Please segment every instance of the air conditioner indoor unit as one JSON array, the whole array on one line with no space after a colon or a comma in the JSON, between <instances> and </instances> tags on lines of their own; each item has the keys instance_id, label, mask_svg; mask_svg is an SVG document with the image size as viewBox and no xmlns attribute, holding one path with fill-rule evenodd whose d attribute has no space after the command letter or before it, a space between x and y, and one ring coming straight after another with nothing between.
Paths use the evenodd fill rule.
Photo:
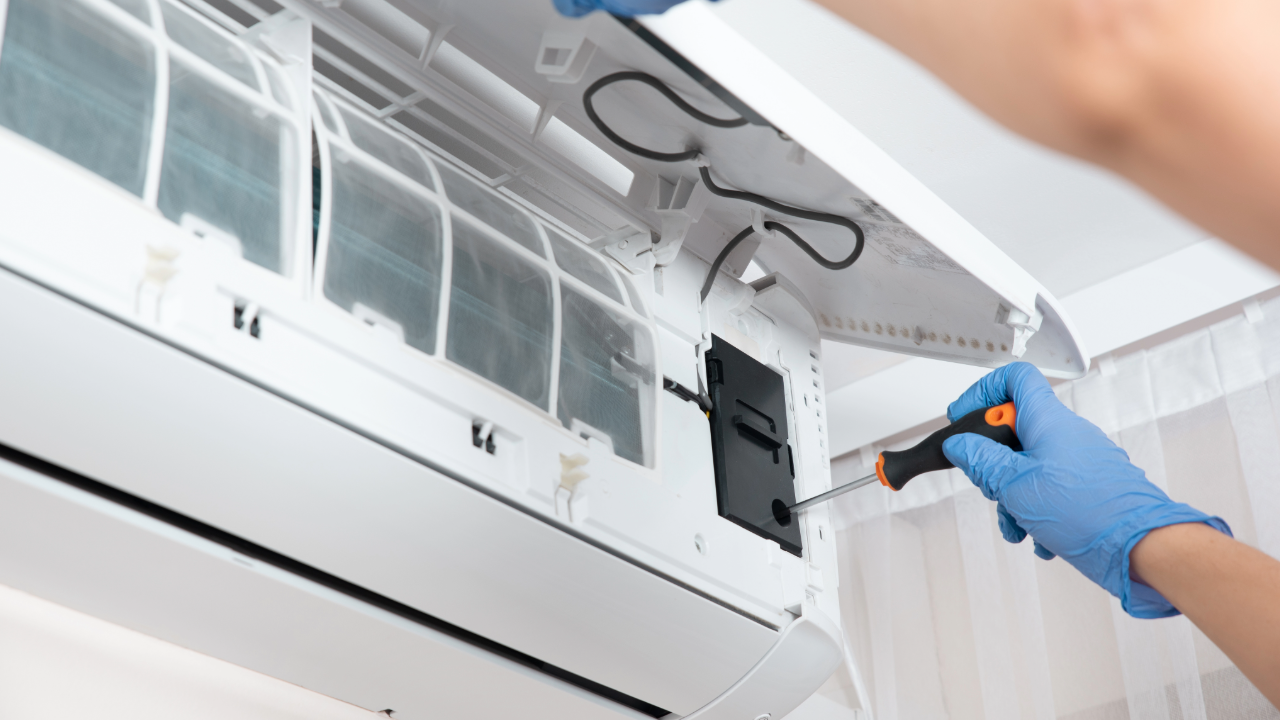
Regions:
<instances>
[{"instance_id":1,"label":"air conditioner indoor unit","mask_svg":"<svg viewBox=\"0 0 1280 720\"><path fill-rule=\"evenodd\" d=\"M695 1L658 17L562 19L542 0L0 0L0 332L0 584L372 710L393 709L395 717L780 719L816 690L844 658L831 518L820 505L791 520L772 509L831 488L820 338L994 368L1020 357L1061 378L1081 375L1088 361L1058 303L1033 279L869 141Z\"/></svg>"}]
</instances>

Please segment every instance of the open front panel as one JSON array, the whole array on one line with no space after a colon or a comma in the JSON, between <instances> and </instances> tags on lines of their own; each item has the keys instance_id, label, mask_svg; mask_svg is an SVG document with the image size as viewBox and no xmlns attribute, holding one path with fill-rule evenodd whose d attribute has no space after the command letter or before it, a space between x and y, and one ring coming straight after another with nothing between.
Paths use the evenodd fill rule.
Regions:
<instances>
[{"instance_id":1,"label":"open front panel","mask_svg":"<svg viewBox=\"0 0 1280 720\"><path fill-rule=\"evenodd\" d=\"M752 259L767 272L780 272L803 288L826 339L993 367L1021 357L1052 375L1079 375L1086 359L1053 297L978 232L838 116L750 47L696 1L659 16L624 21L600 13L575 22L556 16L549 3L507 1L455 4L416 0L350 0L320 19L379 52L394 65L445 83L421 99L408 80L401 99L391 92L368 100L370 108L473 167L512 194L539 206L638 269L667 264L681 245L710 263L746 227L760 229L725 260L722 271L739 277ZM831 264L852 256L858 235L847 226L813 220L710 192L703 171L718 188L748 192L800 210L828 214L858 225L864 248L851 267L825 268L770 222L782 224ZM746 122L723 128L696 118L641 80L615 82L592 95L601 126L587 116L583 96L594 83L621 72L643 73L713 119L744 118ZM698 160L658 161L627 150L616 139L659 153L699 150ZM370 84L333 76L354 97L368 98ZM650 253L637 246L646 236L656 243Z\"/></svg>"}]
</instances>

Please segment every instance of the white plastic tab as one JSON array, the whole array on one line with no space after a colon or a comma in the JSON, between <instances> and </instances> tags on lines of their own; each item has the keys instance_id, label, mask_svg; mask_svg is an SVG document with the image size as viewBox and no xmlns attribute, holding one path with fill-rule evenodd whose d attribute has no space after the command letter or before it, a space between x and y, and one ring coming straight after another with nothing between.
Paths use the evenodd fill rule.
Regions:
<instances>
[{"instance_id":1,"label":"white plastic tab","mask_svg":"<svg viewBox=\"0 0 1280 720\"><path fill-rule=\"evenodd\" d=\"M585 29L580 26L571 26L567 29L555 28L544 33L535 63L535 71L551 82L571 84L580 81L597 47L586 38Z\"/></svg>"},{"instance_id":2,"label":"white plastic tab","mask_svg":"<svg viewBox=\"0 0 1280 720\"><path fill-rule=\"evenodd\" d=\"M679 176L672 180L659 175L656 179L650 207L661 219L660 239L654 249L655 253L660 254L658 265L669 263L682 245L691 225L700 219L712 196L700 180Z\"/></svg>"},{"instance_id":3,"label":"white plastic tab","mask_svg":"<svg viewBox=\"0 0 1280 720\"><path fill-rule=\"evenodd\" d=\"M812 341L817 342L820 336L816 314L802 291L786 277L777 273L773 273L750 284L756 290L754 306L780 324L800 328Z\"/></svg>"},{"instance_id":4,"label":"white plastic tab","mask_svg":"<svg viewBox=\"0 0 1280 720\"><path fill-rule=\"evenodd\" d=\"M1017 309L1013 309L1001 304L997 309L996 324L1006 326L1014 330L1012 346L1009 353L1015 358L1020 358L1025 354L1028 342L1035 333L1040 329L1043 319L1043 313L1037 310L1031 315Z\"/></svg>"},{"instance_id":5,"label":"white plastic tab","mask_svg":"<svg viewBox=\"0 0 1280 720\"><path fill-rule=\"evenodd\" d=\"M654 241L653 235L628 224L591 242L591 247L601 251L610 256L634 273L642 273L652 270L657 263L654 252L657 245ZM678 253L679 243L674 247Z\"/></svg>"}]
</instances>

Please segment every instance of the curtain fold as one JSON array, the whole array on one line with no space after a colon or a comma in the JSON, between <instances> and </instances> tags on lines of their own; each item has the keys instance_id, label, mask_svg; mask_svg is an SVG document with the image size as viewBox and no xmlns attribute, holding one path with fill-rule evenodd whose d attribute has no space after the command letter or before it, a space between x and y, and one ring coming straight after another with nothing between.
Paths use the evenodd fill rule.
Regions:
<instances>
[{"instance_id":1,"label":"curtain fold","mask_svg":"<svg viewBox=\"0 0 1280 720\"><path fill-rule=\"evenodd\" d=\"M957 469L921 476L899 494L872 487L833 500L833 512L845 561L840 589L852 656L867 682L875 719L926 718L1014 720L1213 720L1239 717L1280 719L1280 715L1203 634L1183 617L1139 621L1122 612L1118 602L1059 559L1046 562L1032 556L1031 541L1012 546L1000 538L994 508ZM1103 429L1153 481L1176 499L1228 520L1237 538L1274 556L1280 555L1280 298L1212 326L1124 357L1099 359L1086 377L1054 387L1062 402ZM920 437L887 447L875 446L832 463L835 484L865 475L878 452L910 446Z\"/></svg>"}]
</instances>

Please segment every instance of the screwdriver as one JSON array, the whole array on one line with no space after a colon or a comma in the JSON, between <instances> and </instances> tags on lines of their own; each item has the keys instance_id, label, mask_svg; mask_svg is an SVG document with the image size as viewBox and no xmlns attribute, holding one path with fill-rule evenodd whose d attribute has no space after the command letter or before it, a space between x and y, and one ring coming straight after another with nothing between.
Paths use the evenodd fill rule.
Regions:
<instances>
[{"instance_id":1,"label":"screwdriver","mask_svg":"<svg viewBox=\"0 0 1280 720\"><path fill-rule=\"evenodd\" d=\"M1016 410L1012 402L974 411L930 435L918 444L903 451L884 451L877 459L875 473L790 506L777 502L774 506L774 518L783 526L790 523L792 514L829 500L854 489L870 484L876 480L895 491L901 490L910 480L923 473L955 467L942 451L943 442L954 435L972 433L984 436L1017 451L1023 450L1015 432Z\"/></svg>"}]
</instances>

